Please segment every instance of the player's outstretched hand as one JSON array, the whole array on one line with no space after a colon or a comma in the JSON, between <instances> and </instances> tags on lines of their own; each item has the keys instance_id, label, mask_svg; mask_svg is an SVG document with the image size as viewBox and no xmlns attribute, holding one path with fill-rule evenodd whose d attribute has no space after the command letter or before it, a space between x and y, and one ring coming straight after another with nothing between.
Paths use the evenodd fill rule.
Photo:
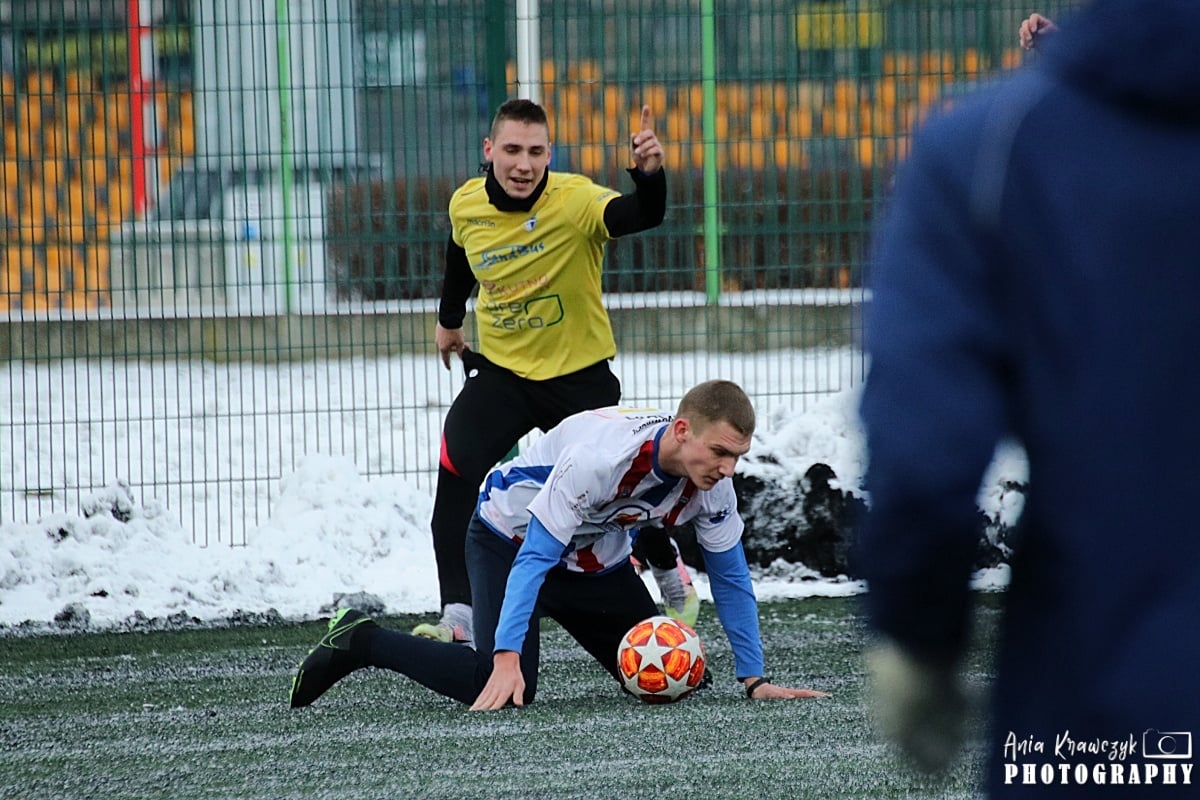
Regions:
<instances>
[{"instance_id":1,"label":"player's outstretched hand","mask_svg":"<svg viewBox=\"0 0 1200 800\"><path fill-rule=\"evenodd\" d=\"M462 329L445 329L439 322L435 330L435 343L445 368L450 370L450 353L456 353L461 357L463 351L467 349Z\"/></svg>"},{"instance_id":2,"label":"player's outstretched hand","mask_svg":"<svg viewBox=\"0 0 1200 800\"><path fill-rule=\"evenodd\" d=\"M753 692L751 699L757 700L780 699L804 699L830 697L828 693L816 690L786 687L777 685L768 682L759 685Z\"/></svg>"},{"instance_id":3,"label":"player's outstretched hand","mask_svg":"<svg viewBox=\"0 0 1200 800\"><path fill-rule=\"evenodd\" d=\"M518 653L511 651L501 651L494 655L493 672L485 686L470 709L472 711L497 710L505 707L510 700L518 707L523 706L524 700L525 681L521 672Z\"/></svg>"},{"instance_id":4,"label":"player's outstretched hand","mask_svg":"<svg viewBox=\"0 0 1200 800\"><path fill-rule=\"evenodd\" d=\"M654 131L653 116L649 105L644 105L641 111L640 130L632 136L632 149L634 164L643 173L649 174L657 172L661 168L663 160L663 151L660 143Z\"/></svg>"}]
</instances>

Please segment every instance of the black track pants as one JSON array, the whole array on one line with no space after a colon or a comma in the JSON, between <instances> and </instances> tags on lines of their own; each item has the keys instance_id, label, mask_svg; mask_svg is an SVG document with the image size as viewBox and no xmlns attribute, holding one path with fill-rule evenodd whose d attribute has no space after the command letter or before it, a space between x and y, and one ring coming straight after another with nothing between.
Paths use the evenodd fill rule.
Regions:
<instances>
[{"instance_id":1,"label":"black track pants","mask_svg":"<svg viewBox=\"0 0 1200 800\"><path fill-rule=\"evenodd\" d=\"M466 528L475 508L482 479L524 436L535 428L547 431L569 415L586 410L618 404L621 384L604 361L567 375L542 381L527 380L491 363L482 355L468 349L461 354L467 380L448 412L443 431L438 479L431 525L442 603L471 603L470 587L464 556Z\"/></svg>"},{"instance_id":2,"label":"black track pants","mask_svg":"<svg viewBox=\"0 0 1200 800\"><path fill-rule=\"evenodd\" d=\"M494 638L509 573L517 552L515 545L486 528L475 515L470 519L465 552L473 594L475 650L462 644L448 644L384 628L369 629L368 665L398 671L436 692L468 704L475 701L491 673ZM542 587L519 660L526 684L525 703L532 702L536 694L540 641L540 618L544 616L554 619L612 675L617 677L617 650L621 637L636 623L658 612L653 599L629 562L603 575L585 575L557 567L549 572Z\"/></svg>"}]
</instances>

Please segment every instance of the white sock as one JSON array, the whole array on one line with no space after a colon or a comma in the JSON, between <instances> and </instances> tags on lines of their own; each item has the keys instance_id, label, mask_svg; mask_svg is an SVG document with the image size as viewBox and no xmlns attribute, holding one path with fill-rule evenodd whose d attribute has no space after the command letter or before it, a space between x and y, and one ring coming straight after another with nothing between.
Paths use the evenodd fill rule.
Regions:
<instances>
[{"instance_id":1,"label":"white sock","mask_svg":"<svg viewBox=\"0 0 1200 800\"><path fill-rule=\"evenodd\" d=\"M677 568L661 569L651 565L652 573L663 597L663 601L667 606L678 609L682 609L686 601L686 592L681 577Z\"/></svg>"},{"instance_id":2,"label":"white sock","mask_svg":"<svg viewBox=\"0 0 1200 800\"><path fill-rule=\"evenodd\" d=\"M473 615L471 606L463 603L451 603L446 605L443 611L442 620L444 622L452 627L461 626L469 636L472 632L472 625Z\"/></svg>"}]
</instances>

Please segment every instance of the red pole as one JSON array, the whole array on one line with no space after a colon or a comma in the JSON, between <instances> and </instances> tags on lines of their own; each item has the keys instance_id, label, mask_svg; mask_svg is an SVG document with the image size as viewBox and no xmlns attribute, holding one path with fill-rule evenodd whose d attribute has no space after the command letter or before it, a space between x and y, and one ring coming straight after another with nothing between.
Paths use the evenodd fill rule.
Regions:
<instances>
[{"instance_id":1,"label":"red pole","mask_svg":"<svg viewBox=\"0 0 1200 800\"><path fill-rule=\"evenodd\" d=\"M146 209L145 149L144 108L145 87L143 81L141 51L143 30L140 18L140 0L128 0L128 47L129 65L131 148L132 164L131 164L133 200L133 209L136 217L142 217Z\"/></svg>"}]
</instances>

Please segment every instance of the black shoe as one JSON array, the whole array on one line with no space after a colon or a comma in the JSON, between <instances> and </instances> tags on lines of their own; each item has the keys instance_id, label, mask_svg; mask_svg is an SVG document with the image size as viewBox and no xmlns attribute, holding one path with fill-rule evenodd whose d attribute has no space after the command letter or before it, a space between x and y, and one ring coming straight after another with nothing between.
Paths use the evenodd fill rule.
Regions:
<instances>
[{"instance_id":1,"label":"black shoe","mask_svg":"<svg viewBox=\"0 0 1200 800\"><path fill-rule=\"evenodd\" d=\"M376 627L376 623L364 613L351 609L342 609L331 619L327 633L305 658L293 680L290 695L290 707L295 708L310 705L335 683L351 672L365 665L361 656L352 649L351 644L354 635L361 626Z\"/></svg>"}]
</instances>

